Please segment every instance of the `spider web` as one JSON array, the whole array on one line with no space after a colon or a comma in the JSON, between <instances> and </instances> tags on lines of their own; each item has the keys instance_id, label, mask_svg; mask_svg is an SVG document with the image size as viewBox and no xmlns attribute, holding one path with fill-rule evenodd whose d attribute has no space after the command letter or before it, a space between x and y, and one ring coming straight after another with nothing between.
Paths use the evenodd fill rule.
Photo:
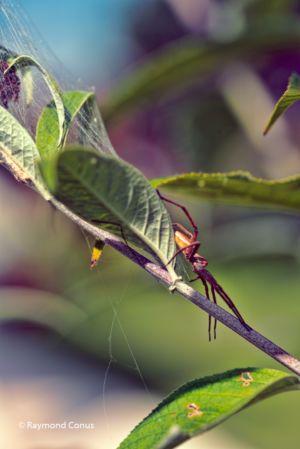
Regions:
<instances>
[{"instance_id":1,"label":"spider web","mask_svg":"<svg viewBox=\"0 0 300 449\"><path fill-rule=\"evenodd\" d=\"M107 403L108 380L110 372L114 364L118 364L118 359L114 356L113 338L114 332L117 326L118 327L124 340L129 356L129 360L131 359L132 363L126 367L130 368L137 373L145 393L145 397L147 398L149 403L154 409L155 401L143 375L142 371L129 340L129 339L119 317L118 307L126 297L126 288L118 304L114 305L111 299L110 302L113 313L108 339L109 358L104 375L102 386L102 405L104 418L108 436L110 437L112 442L113 429L111 425L110 412Z\"/></svg>"},{"instance_id":2,"label":"spider web","mask_svg":"<svg viewBox=\"0 0 300 449\"><path fill-rule=\"evenodd\" d=\"M13 57L24 55L32 57L47 71L57 84L61 91L93 91L80 81L76 81L50 49L28 17L26 13L17 1L0 0L0 55L8 51ZM16 71L21 82L19 97L17 101L10 101L7 108L27 130L34 139L38 119L44 108L52 99L48 87L37 68L33 67L26 72ZM67 142L72 144L81 143L111 155L117 156L107 136L99 110L95 102L89 113L89 121L85 112L79 112L72 123Z\"/></svg>"},{"instance_id":3,"label":"spider web","mask_svg":"<svg viewBox=\"0 0 300 449\"><path fill-rule=\"evenodd\" d=\"M81 81L77 81L62 64L48 46L26 13L17 1L0 0L0 54L7 51L14 57L21 55L26 55L35 59L49 74L54 80L61 91L92 91ZM30 69L31 75L29 79L24 78L28 75L17 72L21 82L18 101L10 101L7 107L8 111L25 127L34 140L38 120L44 108L52 99L49 89L38 69L34 67ZM140 367L135 356L125 329L120 320L118 309L120 304L126 296L124 292L119 303L115 304L110 300L110 304L113 314L109 332L107 337L108 351L107 364L101 389L104 416L106 423L108 434L113 433L113 427L110 423L109 409L107 405L108 389L108 382L113 366L118 364L113 342L115 332L119 329L129 354L130 364L129 368L137 373L147 397L151 396ZM80 114L75 118L68 136L67 143L78 143L78 137L80 133L80 143L83 143L109 155L117 156L108 138L99 110L95 104L92 119L87 120L84 114ZM81 141L84 135L84 142ZM72 288L76 287L73 283Z\"/></svg>"}]
</instances>

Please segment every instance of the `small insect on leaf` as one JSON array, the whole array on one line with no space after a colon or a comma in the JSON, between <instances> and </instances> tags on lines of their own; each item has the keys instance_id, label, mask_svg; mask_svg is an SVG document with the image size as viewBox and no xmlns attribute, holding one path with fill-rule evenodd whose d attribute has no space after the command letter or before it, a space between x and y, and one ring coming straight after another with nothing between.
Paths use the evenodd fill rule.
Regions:
<instances>
[{"instance_id":1,"label":"small insect on leaf","mask_svg":"<svg viewBox=\"0 0 300 449\"><path fill-rule=\"evenodd\" d=\"M193 418L197 416L201 416L205 413L204 412L200 410L200 406L197 405L193 403L191 403L186 405L186 408L191 411L188 412L187 415L188 418Z\"/></svg>"},{"instance_id":2,"label":"small insect on leaf","mask_svg":"<svg viewBox=\"0 0 300 449\"><path fill-rule=\"evenodd\" d=\"M97 238L94 245L92 252L91 258L90 269L93 269L96 265L102 254L105 243L101 239Z\"/></svg>"},{"instance_id":3,"label":"small insect on leaf","mask_svg":"<svg viewBox=\"0 0 300 449\"><path fill-rule=\"evenodd\" d=\"M238 377L238 381L243 381L242 386L246 387L250 386L251 382L253 382L254 379L253 378L251 375L251 373L247 371L248 372L241 372L241 374L239 378Z\"/></svg>"}]
</instances>

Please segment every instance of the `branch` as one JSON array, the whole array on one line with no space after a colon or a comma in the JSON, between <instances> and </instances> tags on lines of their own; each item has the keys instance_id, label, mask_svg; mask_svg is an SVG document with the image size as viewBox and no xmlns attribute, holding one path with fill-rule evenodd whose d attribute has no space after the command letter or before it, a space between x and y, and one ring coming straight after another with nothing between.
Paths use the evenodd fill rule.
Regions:
<instances>
[{"instance_id":1,"label":"branch","mask_svg":"<svg viewBox=\"0 0 300 449\"><path fill-rule=\"evenodd\" d=\"M183 282L176 282L176 288L177 292L199 307L225 325L255 346L298 375L300 375L300 361L260 334L253 329L250 331L246 330L237 318L226 311L219 306L210 301L204 296ZM101 239L107 244L141 267L159 281L162 282L168 286L172 286L172 281L167 271L152 262L145 257L126 245L126 244L115 236L85 221L72 212L56 199L52 198L49 202L79 226L93 236Z\"/></svg>"}]
</instances>

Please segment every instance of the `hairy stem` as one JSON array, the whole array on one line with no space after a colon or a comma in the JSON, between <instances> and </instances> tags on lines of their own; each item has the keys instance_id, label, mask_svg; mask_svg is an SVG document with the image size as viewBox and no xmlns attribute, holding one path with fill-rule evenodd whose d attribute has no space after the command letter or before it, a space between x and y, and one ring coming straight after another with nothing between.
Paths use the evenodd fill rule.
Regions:
<instances>
[{"instance_id":1,"label":"hairy stem","mask_svg":"<svg viewBox=\"0 0 300 449\"><path fill-rule=\"evenodd\" d=\"M187 299L241 336L255 346L298 375L300 375L300 361L275 344L253 329L249 331L243 326L237 318L226 311L219 306L210 301L204 296L183 282L176 282L176 291ZM107 244L138 265L154 277L168 286L172 286L172 281L170 276L167 271L152 262L128 246L114 235L97 227L83 220L79 216L72 212L63 204L53 198L49 202L79 226L93 236L101 239Z\"/></svg>"}]
</instances>

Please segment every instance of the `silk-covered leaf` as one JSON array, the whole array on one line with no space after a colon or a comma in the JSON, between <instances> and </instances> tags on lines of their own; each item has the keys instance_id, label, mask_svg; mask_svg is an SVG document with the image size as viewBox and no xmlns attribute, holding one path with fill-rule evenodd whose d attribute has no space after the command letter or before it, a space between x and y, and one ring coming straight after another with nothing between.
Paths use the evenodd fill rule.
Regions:
<instances>
[{"instance_id":1,"label":"silk-covered leaf","mask_svg":"<svg viewBox=\"0 0 300 449\"><path fill-rule=\"evenodd\" d=\"M5 72L8 72L13 65L24 73L24 70L28 68L33 67L37 68L41 74L49 89L55 104L58 120L59 126L59 130L58 137L56 143L57 148L61 145L63 139L64 129L65 116L64 107L60 91L58 87L53 79L43 67L33 58L29 56L24 55L20 55L13 59L14 60L9 61L9 65ZM25 88L28 89L28 86ZM27 94L28 97L28 91Z\"/></svg>"},{"instance_id":2,"label":"silk-covered leaf","mask_svg":"<svg viewBox=\"0 0 300 449\"><path fill-rule=\"evenodd\" d=\"M172 177L151 180L152 185L156 188L160 188L171 193L184 195L194 199L206 199L210 201L224 202L244 206L266 206L274 208L286 208L296 210L300 210L300 176L296 176L277 180L266 180L253 177L250 173L241 171L225 173L190 173Z\"/></svg>"},{"instance_id":3,"label":"silk-covered leaf","mask_svg":"<svg viewBox=\"0 0 300 449\"><path fill-rule=\"evenodd\" d=\"M39 158L39 153L35 144L28 132L6 109L0 106L0 160L11 172L17 180L33 186L46 198L49 198L49 192L46 190L37 165Z\"/></svg>"},{"instance_id":4,"label":"silk-covered leaf","mask_svg":"<svg viewBox=\"0 0 300 449\"><path fill-rule=\"evenodd\" d=\"M166 398L142 421L120 445L118 449L129 449L133 448L146 449L172 449L183 442L216 426L234 414L254 403L281 392L300 389L300 381L298 377L279 371L270 369L246 368L244 369L235 369L224 373L195 380L184 385L172 393Z\"/></svg>"},{"instance_id":5,"label":"silk-covered leaf","mask_svg":"<svg viewBox=\"0 0 300 449\"><path fill-rule=\"evenodd\" d=\"M55 102L52 100L44 109L38 121L36 132L36 143L42 158L49 158L57 151L57 144L60 134L60 127ZM71 125L74 119L82 109L86 103L90 101L94 94L90 92L72 91L74 92L62 92L61 96L65 110L65 120L64 143L66 140Z\"/></svg>"},{"instance_id":6,"label":"silk-covered leaf","mask_svg":"<svg viewBox=\"0 0 300 449\"><path fill-rule=\"evenodd\" d=\"M300 99L300 78L298 74L294 73L291 76L289 80L288 85L286 90L280 98L275 106L274 110L264 131L264 135L267 133L276 121L283 113L286 109Z\"/></svg>"},{"instance_id":7,"label":"silk-covered leaf","mask_svg":"<svg viewBox=\"0 0 300 449\"><path fill-rule=\"evenodd\" d=\"M166 265L175 252L175 245L173 231L169 215L163 203L148 181L137 169L120 159L103 154L81 146L75 146L67 149L58 155L57 160L55 188L53 192L56 198L63 203L71 210L86 220L121 237L125 237L127 241L146 251L159 260L162 265ZM173 279L177 278L171 263L167 267Z\"/></svg>"}]
</instances>

